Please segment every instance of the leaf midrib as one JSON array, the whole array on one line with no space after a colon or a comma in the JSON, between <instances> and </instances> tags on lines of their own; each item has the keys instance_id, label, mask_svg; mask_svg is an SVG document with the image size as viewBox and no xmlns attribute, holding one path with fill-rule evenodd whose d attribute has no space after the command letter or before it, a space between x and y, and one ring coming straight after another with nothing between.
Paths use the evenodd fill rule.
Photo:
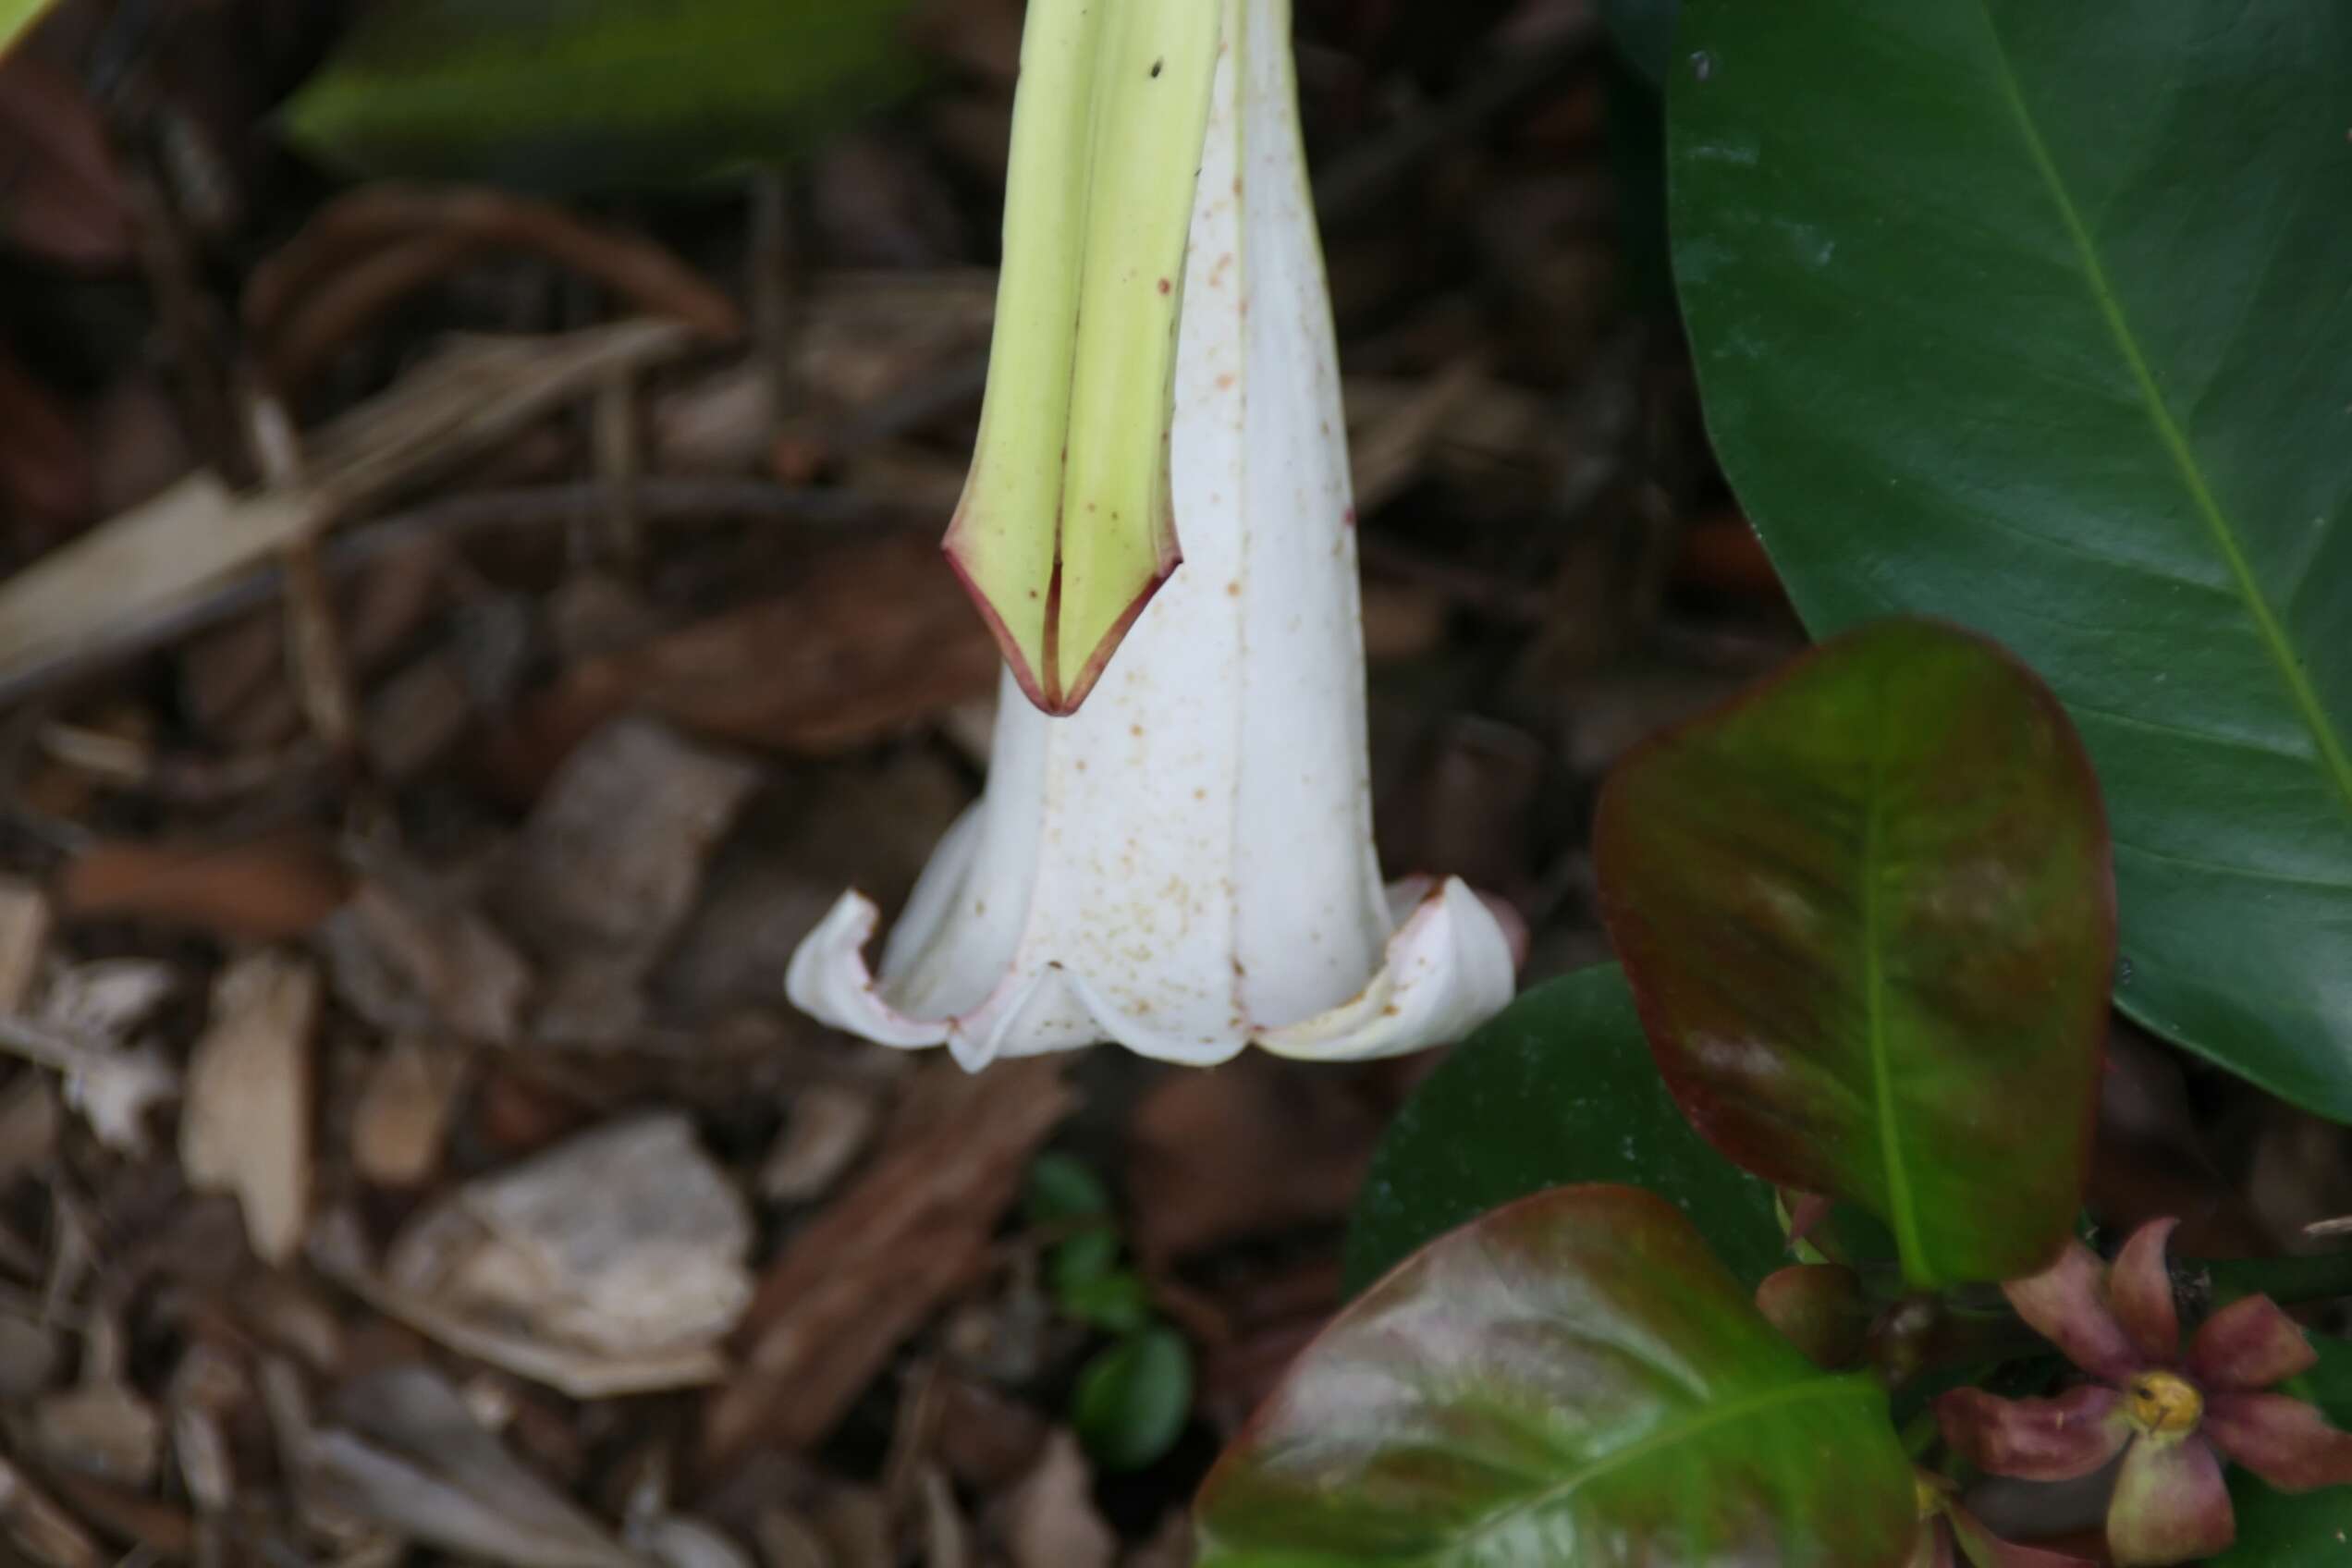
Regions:
<instances>
[{"instance_id":1,"label":"leaf midrib","mask_svg":"<svg viewBox=\"0 0 2352 1568\"><path fill-rule=\"evenodd\" d=\"M2184 433L2166 401L2112 284L2100 251L2027 104L1989 0L1977 0L2002 90L2028 156L2046 189L2077 255L2089 291L2136 384L2153 429L2183 481L2196 511L2206 526L2253 623L2259 640L2282 677L2291 702L2314 741L2317 765L2347 810L2352 813L2352 752L2337 733L2248 563L2233 524L2218 502Z\"/></svg>"},{"instance_id":2,"label":"leaf midrib","mask_svg":"<svg viewBox=\"0 0 2352 1568\"><path fill-rule=\"evenodd\" d=\"M1881 680L1873 692L1869 770L1860 873L1860 910L1862 932L1866 1044L1868 1050L1890 1220L1905 1275L1917 1281L1930 1278L1915 1199L1900 1141L1890 1043L1887 1038L1886 965L1881 924L1880 876L1884 831L1886 692Z\"/></svg>"},{"instance_id":3,"label":"leaf midrib","mask_svg":"<svg viewBox=\"0 0 2352 1568\"><path fill-rule=\"evenodd\" d=\"M1876 1386L1855 1377L1809 1378L1804 1382L1709 1405L1697 1415L1606 1454L1525 1499L1479 1520L1461 1537L1417 1561L1425 1568L1444 1568L1466 1542L1482 1539L1499 1528L1528 1513L1550 1508L1602 1476L1633 1464L1649 1455L1690 1440L1712 1429L1792 1405L1835 1397L1876 1394Z\"/></svg>"}]
</instances>

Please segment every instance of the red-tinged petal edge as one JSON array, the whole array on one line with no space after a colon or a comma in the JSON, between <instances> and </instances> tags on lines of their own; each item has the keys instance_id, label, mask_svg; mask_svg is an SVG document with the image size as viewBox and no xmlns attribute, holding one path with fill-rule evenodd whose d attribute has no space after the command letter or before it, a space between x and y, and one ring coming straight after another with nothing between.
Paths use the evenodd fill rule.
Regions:
<instances>
[{"instance_id":1,"label":"red-tinged petal edge","mask_svg":"<svg viewBox=\"0 0 2352 1568\"><path fill-rule=\"evenodd\" d=\"M967 569L957 546L957 534L952 523L942 544L942 555L999 649L1000 654L1023 695L1042 712L1054 713L1038 671L1031 665L1008 626Z\"/></svg>"},{"instance_id":2,"label":"red-tinged petal edge","mask_svg":"<svg viewBox=\"0 0 2352 1568\"><path fill-rule=\"evenodd\" d=\"M2170 1365L2179 1354L2180 1332L2178 1316L2166 1262L2167 1245L2178 1220L2164 1217L2139 1226L2120 1250L2109 1278L2109 1297L2114 1316L2145 1360Z\"/></svg>"},{"instance_id":3,"label":"red-tinged petal edge","mask_svg":"<svg viewBox=\"0 0 2352 1568\"><path fill-rule=\"evenodd\" d=\"M2191 1341L2187 1365L2187 1373L2210 1394L2260 1390L2311 1369L2319 1356L2299 1327L2266 1295L2243 1297L2213 1314L2199 1329Z\"/></svg>"},{"instance_id":4,"label":"red-tinged petal edge","mask_svg":"<svg viewBox=\"0 0 2352 1568\"><path fill-rule=\"evenodd\" d=\"M2126 1452L2107 1517L2109 1551L2121 1568L2156 1568L2216 1555L2235 1540L2235 1519L2219 1457L2200 1435L2193 1435L2172 1441L2139 1439Z\"/></svg>"},{"instance_id":5,"label":"red-tinged petal edge","mask_svg":"<svg viewBox=\"0 0 2352 1568\"><path fill-rule=\"evenodd\" d=\"M2119 1384L2142 1366L2144 1359L2108 1304L2104 1267L2096 1255L2077 1241L2070 1241L2057 1261L2040 1274L2005 1283L2002 1289L2020 1317L2082 1369L2104 1380Z\"/></svg>"},{"instance_id":6,"label":"red-tinged petal edge","mask_svg":"<svg viewBox=\"0 0 2352 1568\"><path fill-rule=\"evenodd\" d=\"M2116 1390L2086 1384L2052 1399L2006 1400L1976 1389L1956 1389L1938 1398L1934 1408L1944 1437L1964 1457L1989 1474L2042 1482L2072 1479L2093 1472L2112 1460L2132 1435Z\"/></svg>"},{"instance_id":7,"label":"red-tinged petal edge","mask_svg":"<svg viewBox=\"0 0 2352 1568\"><path fill-rule=\"evenodd\" d=\"M2352 1484L2352 1436L2334 1427L2317 1408L2305 1402L2276 1393L2221 1393L2210 1399L2200 1429L2221 1451L2279 1490L2295 1491Z\"/></svg>"},{"instance_id":8,"label":"red-tinged petal edge","mask_svg":"<svg viewBox=\"0 0 2352 1568\"><path fill-rule=\"evenodd\" d=\"M2094 1568L2088 1560L2055 1551L2009 1542L1993 1536L1976 1517L1954 1503L1946 1509L1952 1535L1956 1538L1961 1552L1972 1568Z\"/></svg>"}]
</instances>

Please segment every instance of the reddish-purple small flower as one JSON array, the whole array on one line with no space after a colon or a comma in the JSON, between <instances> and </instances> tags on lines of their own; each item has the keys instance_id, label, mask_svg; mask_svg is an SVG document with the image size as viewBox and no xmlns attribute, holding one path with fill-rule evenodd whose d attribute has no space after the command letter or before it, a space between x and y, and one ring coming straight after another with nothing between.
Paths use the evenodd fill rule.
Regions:
<instances>
[{"instance_id":1,"label":"reddish-purple small flower","mask_svg":"<svg viewBox=\"0 0 2352 1568\"><path fill-rule=\"evenodd\" d=\"M2208 1317L2181 1355L2180 1330L2164 1251L2175 1220L2146 1224L2128 1240L2110 1270L2078 1242L2045 1272L2003 1287L2018 1315L2097 1380L2049 1399L2009 1401L1973 1389L1941 1396L1936 1410L1946 1439L1985 1472L2051 1482L2084 1476L2124 1455L2107 1521L2108 1544L2118 1565L2171 1565L2221 1551L2234 1540L2235 1522L2222 1471L2224 1455L2284 1491L2352 1483L2352 1436L2335 1428L2309 1403L2264 1390L2313 1366L2317 1356L2297 1325L2267 1296L2243 1297Z\"/></svg>"},{"instance_id":2,"label":"reddish-purple small flower","mask_svg":"<svg viewBox=\"0 0 2352 1568\"><path fill-rule=\"evenodd\" d=\"M1996 1537L1953 1496L1950 1483L1923 1471L1915 1476L1921 1522L1921 1536L1905 1568L2091 1568L2085 1560L2045 1550L2017 1545Z\"/></svg>"}]
</instances>

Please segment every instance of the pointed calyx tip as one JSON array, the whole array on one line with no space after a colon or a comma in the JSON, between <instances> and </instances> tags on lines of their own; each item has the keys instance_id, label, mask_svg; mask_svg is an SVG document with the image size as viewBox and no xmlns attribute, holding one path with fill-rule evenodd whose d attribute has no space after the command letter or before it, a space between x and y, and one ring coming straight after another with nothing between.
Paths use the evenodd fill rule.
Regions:
<instances>
[{"instance_id":1,"label":"pointed calyx tip","mask_svg":"<svg viewBox=\"0 0 2352 1568\"><path fill-rule=\"evenodd\" d=\"M1063 715L1078 707L1157 587L1177 564L1169 445L1182 276L1215 64L1220 7L1195 0L1032 0L1024 28L1012 134L996 324L977 447L945 546L1026 694L1045 711Z\"/></svg>"}]
</instances>

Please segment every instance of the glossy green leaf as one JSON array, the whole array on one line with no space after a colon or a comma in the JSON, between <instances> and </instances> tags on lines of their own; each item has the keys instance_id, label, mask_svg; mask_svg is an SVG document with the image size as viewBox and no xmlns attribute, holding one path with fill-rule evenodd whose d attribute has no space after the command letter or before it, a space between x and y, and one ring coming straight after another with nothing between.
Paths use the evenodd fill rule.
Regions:
<instances>
[{"instance_id":1,"label":"glossy green leaf","mask_svg":"<svg viewBox=\"0 0 2352 1568\"><path fill-rule=\"evenodd\" d=\"M334 54L288 105L285 126L296 141L325 160L363 176L491 180L552 191L676 187L801 153L821 136L888 101L915 84L917 67L904 43L908 0L382 0L365 10Z\"/></svg>"},{"instance_id":2,"label":"glossy green leaf","mask_svg":"<svg viewBox=\"0 0 2352 1568\"><path fill-rule=\"evenodd\" d=\"M1819 634L1897 609L1945 616L1997 637L2047 679L2070 707L2107 790L2124 927L2117 1001L2138 1020L2300 1105L2352 1120L2352 494L2343 459L2352 431L2352 151L2351 7L2323 0L1689 0L1669 103L1676 264L1716 448L1807 622Z\"/></svg>"},{"instance_id":3,"label":"glossy green leaf","mask_svg":"<svg viewBox=\"0 0 2352 1568\"><path fill-rule=\"evenodd\" d=\"M2213 1568L2340 1568L2352 1558L2352 1487L2297 1494L2278 1492L2241 1468L2233 1468L2229 1476L2237 1527L2237 1540L2229 1551L2211 1561ZM2337 1427L2352 1428L2352 1344L2314 1335L2311 1341L2321 1356L2319 1366L2280 1390L2313 1401Z\"/></svg>"},{"instance_id":4,"label":"glossy green leaf","mask_svg":"<svg viewBox=\"0 0 2352 1568\"><path fill-rule=\"evenodd\" d=\"M1474 1035L1416 1090L1381 1140L1353 1218L1344 1255L1348 1290L1360 1290L1423 1245L1486 1211L1548 1188L1586 1182L1623 1182L1662 1194L1684 1212L1735 1276L1751 1286L1787 1260L1770 1187L1734 1167L1696 1133L1663 1088L1620 969L1612 963L1587 969L1531 989Z\"/></svg>"},{"instance_id":5,"label":"glossy green leaf","mask_svg":"<svg viewBox=\"0 0 2352 1568\"><path fill-rule=\"evenodd\" d=\"M1906 1278L1918 1288L2033 1273L2060 1247L2076 1214L2088 1153L2113 947L2113 891L2096 782L2063 710L2028 671L1991 643L1935 622L1883 621L1825 644L1746 692L1635 750L1609 779L1597 816L1594 853L1603 911L1669 1089L1700 1131L1734 1160L1780 1185L1847 1198L1887 1220Z\"/></svg>"},{"instance_id":6,"label":"glossy green leaf","mask_svg":"<svg viewBox=\"0 0 2352 1568\"><path fill-rule=\"evenodd\" d=\"M1183 1430L1191 1410L1194 1387L1193 1359L1187 1343L1177 1332L1161 1326L1136 1332L1100 1352L1082 1371L1072 1400L1072 1422L1086 1452L1108 1471L1142 1469L1165 1454Z\"/></svg>"},{"instance_id":7,"label":"glossy green leaf","mask_svg":"<svg viewBox=\"0 0 2352 1568\"><path fill-rule=\"evenodd\" d=\"M1601 15L1618 49L1650 84L1661 83L1673 50L1679 0L1603 0Z\"/></svg>"},{"instance_id":8,"label":"glossy green leaf","mask_svg":"<svg viewBox=\"0 0 2352 1568\"><path fill-rule=\"evenodd\" d=\"M1821 1373L1778 1336L1680 1212L1663 1198L1623 1186L1577 1186L1524 1199L1433 1243L1349 1307L1306 1351L1214 1471L1198 1501L1200 1568L1579 1568L1656 1563L1685 1568L1894 1568L1917 1528L1910 1468L1888 1422L1886 1396L1869 1376Z\"/></svg>"}]
</instances>

